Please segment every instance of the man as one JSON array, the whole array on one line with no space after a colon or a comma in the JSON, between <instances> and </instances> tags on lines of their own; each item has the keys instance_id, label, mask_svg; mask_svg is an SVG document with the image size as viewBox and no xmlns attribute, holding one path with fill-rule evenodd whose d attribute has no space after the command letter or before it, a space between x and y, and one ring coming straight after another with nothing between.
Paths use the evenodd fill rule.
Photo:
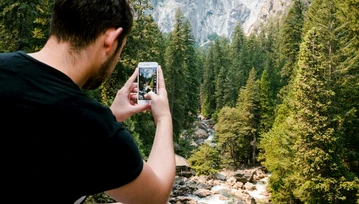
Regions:
<instances>
[{"instance_id":1,"label":"man","mask_svg":"<svg viewBox=\"0 0 359 204\"><path fill-rule=\"evenodd\" d=\"M133 100L138 87L135 81L138 71L137 69L122 88L118 92L112 105L108 108L89 98L80 89L94 89L110 76L120 55L132 26L133 15L127 0L56 0L51 23L51 32L48 41L39 52L27 54L21 51L0 54L0 82L1 148L2 180L1 203L73 203L83 196L105 192L115 200L126 204L149 203L159 204L167 203L173 184L175 173L175 166L172 133L172 122L162 70L159 67L159 87L158 94L150 92L146 97L152 100L151 105L137 105ZM132 137L121 123L132 115L145 110L151 110L156 124L156 130L152 150L146 163L142 158Z\"/></svg>"}]
</instances>

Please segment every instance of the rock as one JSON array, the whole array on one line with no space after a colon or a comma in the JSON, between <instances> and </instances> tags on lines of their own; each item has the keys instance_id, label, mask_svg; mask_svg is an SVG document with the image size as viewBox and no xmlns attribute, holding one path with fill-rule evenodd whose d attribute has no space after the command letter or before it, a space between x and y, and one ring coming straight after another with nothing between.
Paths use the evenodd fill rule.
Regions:
<instances>
[{"instance_id":1,"label":"rock","mask_svg":"<svg viewBox=\"0 0 359 204\"><path fill-rule=\"evenodd\" d=\"M232 195L233 194L231 189L227 187L226 187L224 188L223 188L219 190L216 191L216 193L226 197L231 197Z\"/></svg>"},{"instance_id":2,"label":"rock","mask_svg":"<svg viewBox=\"0 0 359 204\"><path fill-rule=\"evenodd\" d=\"M183 166L190 167L190 165L187 160L183 157L179 155L175 154L175 160L176 166Z\"/></svg>"},{"instance_id":3,"label":"rock","mask_svg":"<svg viewBox=\"0 0 359 204\"><path fill-rule=\"evenodd\" d=\"M205 189L209 190L211 187L209 184L205 183L199 183L198 185L198 189Z\"/></svg>"},{"instance_id":4,"label":"rock","mask_svg":"<svg viewBox=\"0 0 359 204\"><path fill-rule=\"evenodd\" d=\"M199 145L192 139L190 143L190 145L194 147L198 147Z\"/></svg>"},{"instance_id":5,"label":"rock","mask_svg":"<svg viewBox=\"0 0 359 204\"><path fill-rule=\"evenodd\" d=\"M250 190L251 191L256 190L256 189L255 185L249 182L245 183L244 187L246 190Z\"/></svg>"},{"instance_id":6,"label":"rock","mask_svg":"<svg viewBox=\"0 0 359 204\"><path fill-rule=\"evenodd\" d=\"M233 176L238 180L236 181L244 183L248 182L251 182L252 178L252 174L247 172L243 173L237 173Z\"/></svg>"},{"instance_id":7,"label":"rock","mask_svg":"<svg viewBox=\"0 0 359 204\"><path fill-rule=\"evenodd\" d=\"M197 204L197 201L193 199L186 197L179 196L179 197L174 198L170 198L169 201L170 204Z\"/></svg>"},{"instance_id":8,"label":"rock","mask_svg":"<svg viewBox=\"0 0 359 204\"><path fill-rule=\"evenodd\" d=\"M216 173L214 176L214 178L215 178L222 181L226 181L226 176L220 173Z\"/></svg>"},{"instance_id":9,"label":"rock","mask_svg":"<svg viewBox=\"0 0 359 204\"><path fill-rule=\"evenodd\" d=\"M241 182L236 182L233 186L234 189L240 189L245 185Z\"/></svg>"},{"instance_id":10,"label":"rock","mask_svg":"<svg viewBox=\"0 0 359 204\"><path fill-rule=\"evenodd\" d=\"M210 195L211 195L211 191L206 189L199 189L195 191L194 190L193 194L196 195L201 198L206 197Z\"/></svg>"},{"instance_id":11,"label":"rock","mask_svg":"<svg viewBox=\"0 0 359 204\"><path fill-rule=\"evenodd\" d=\"M208 135L207 131L206 131L202 129L198 129L197 131L196 129L195 135L200 139L205 139L209 136Z\"/></svg>"},{"instance_id":12,"label":"rock","mask_svg":"<svg viewBox=\"0 0 359 204\"><path fill-rule=\"evenodd\" d=\"M226 182L228 185L233 186L237 181L238 180L234 177L229 177Z\"/></svg>"}]
</instances>

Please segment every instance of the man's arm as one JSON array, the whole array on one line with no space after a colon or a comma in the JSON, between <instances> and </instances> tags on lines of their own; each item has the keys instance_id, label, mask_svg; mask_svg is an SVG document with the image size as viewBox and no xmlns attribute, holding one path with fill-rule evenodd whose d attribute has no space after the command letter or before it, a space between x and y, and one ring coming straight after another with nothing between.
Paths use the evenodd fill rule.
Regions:
<instances>
[{"instance_id":1,"label":"man's arm","mask_svg":"<svg viewBox=\"0 0 359 204\"><path fill-rule=\"evenodd\" d=\"M156 125L156 131L152 149L147 162L145 161L141 174L132 182L119 188L108 191L105 192L115 200L127 204L144 204L142 203L151 204L166 204L171 192L175 176L175 159L173 143L173 138L172 119L168 102L167 93L161 68L158 69L159 80L158 95L152 92L149 93L147 97L151 99L151 109Z\"/></svg>"}]
</instances>

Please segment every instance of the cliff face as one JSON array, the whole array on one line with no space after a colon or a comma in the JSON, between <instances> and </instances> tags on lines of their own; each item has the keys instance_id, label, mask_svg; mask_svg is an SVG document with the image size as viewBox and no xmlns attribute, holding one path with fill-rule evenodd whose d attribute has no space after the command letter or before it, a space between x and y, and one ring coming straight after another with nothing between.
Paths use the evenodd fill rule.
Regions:
<instances>
[{"instance_id":1,"label":"cliff face","mask_svg":"<svg viewBox=\"0 0 359 204\"><path fill-rule=\"evenodd\" d=\"M208 41L209 37L214 34L230 38L232 33L238 22L240 22L245 33L248 34L254 31L260 23L265 22L270 17L274 15L281 15L286 11L292 0L152 0L152 4L154 8L152 15L159 26L162 32L168 33L172 30L174 22L176 10L180 7L184 16L184 17L190 21L193 30L193 34L197 42L201 45Z\"/></svg>"}]
</instances>

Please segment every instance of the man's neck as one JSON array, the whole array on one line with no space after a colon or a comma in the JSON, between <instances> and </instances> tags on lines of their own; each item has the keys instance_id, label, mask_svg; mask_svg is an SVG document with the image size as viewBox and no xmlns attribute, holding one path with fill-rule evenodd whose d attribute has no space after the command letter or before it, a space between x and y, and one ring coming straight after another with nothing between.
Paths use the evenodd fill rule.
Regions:
<instances>
[{"instance_id":1,"label":"man's neck","mask_svg":"<svg viewBox=\"0 0 359 204\"><path fill-rule=\"evenodd\" d=\"M85 49L81 51L75 53L70 51L71 49L69 43L61 42L60 44L57 40L55 36L51 36L43 48L38 52L28 54L34 58L62 72L72 79L80 88L86 82L91 75L91 70L93 70L91 66L94 59L92 56L89 56L89 52Z\"/></svg>"}]
</instances>

